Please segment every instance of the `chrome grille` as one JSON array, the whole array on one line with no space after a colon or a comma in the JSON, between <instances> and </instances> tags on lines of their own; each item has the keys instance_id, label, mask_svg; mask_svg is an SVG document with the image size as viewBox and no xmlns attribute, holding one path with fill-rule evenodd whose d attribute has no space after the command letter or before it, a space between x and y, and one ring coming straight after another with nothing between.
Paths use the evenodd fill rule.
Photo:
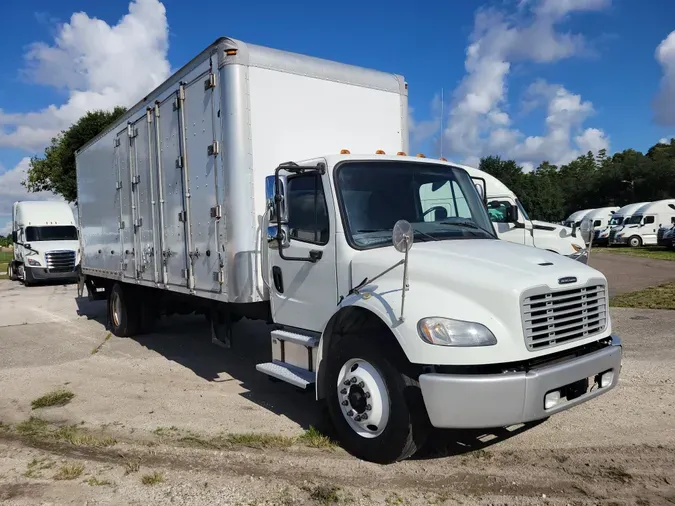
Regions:
<instances>
[{"instance_id":1,"label":"chrome grille","mask_svg":"<svg viewBox=\"0 0 675 506\"><path fill-rule=\"evenodd\" d=\"M75 268L75 262L76 260L74 251L51 251L46 253L45 257L46 259L46 267L51 272L72 272Z\"/></svg>"},{"instance_id":2,"label":"chrome grille","mask_svg":"<svg viewBox=\"0 0 675 506\"><path fill-rule=\"evenodd\" d=\"M526 344L531 352L581 339L600 333L607 328L607 298L605 285L598 284L575 289L551 291L540 293L527 294L523 301L522 310L523 326Z\"/></svg>"}]
</instances>

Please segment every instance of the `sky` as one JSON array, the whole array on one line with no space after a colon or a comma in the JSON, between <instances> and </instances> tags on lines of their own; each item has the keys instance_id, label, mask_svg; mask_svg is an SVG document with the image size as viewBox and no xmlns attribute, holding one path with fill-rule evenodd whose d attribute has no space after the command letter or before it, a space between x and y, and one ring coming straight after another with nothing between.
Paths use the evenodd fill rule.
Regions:
<instances>
[{"instance_id":1,"label":"sky","mask_svg":"<svg viewBox=\"0 0 675 506\"><path fill-rule=\"evenodd\" d=\"M28 194L21 184L31 156L40 156L53 137L89 110L132 105L220 36L404 75L409 85L409 119L411 150L475 165L482 156L496 155L517 160L528 171L545 161L561 165L584 153L604 149L611 153L629 148L644 150L675 135L675 3L671 0L470 0L405 2L396 0L343 0L338 3L253 1L243 2L164 0L145 0L94 2L83 0L33 0L29 2L7 2L0 20L0 169L0 233L8 233L12 202L21 199L59 199L50 193Z\"/></svg>"}]
</instances>

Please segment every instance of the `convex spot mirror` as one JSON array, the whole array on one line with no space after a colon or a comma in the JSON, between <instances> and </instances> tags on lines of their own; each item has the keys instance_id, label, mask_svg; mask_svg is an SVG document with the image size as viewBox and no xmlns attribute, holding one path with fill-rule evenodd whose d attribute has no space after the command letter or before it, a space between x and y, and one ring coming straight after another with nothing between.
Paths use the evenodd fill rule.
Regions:
<instances>
[{"instance_id":1,"label":"convex spot mirror","mask_svg":"<svg viewBox=\"0 0 675 506\"><path fill-rule=\"evenodd\" d=\"M400 253L407 253L412 247L414 240L413 230L411 224L405 220L400 220L395 223L392 232L392 242L395 249Z\"/></svg>"}]
</instances>

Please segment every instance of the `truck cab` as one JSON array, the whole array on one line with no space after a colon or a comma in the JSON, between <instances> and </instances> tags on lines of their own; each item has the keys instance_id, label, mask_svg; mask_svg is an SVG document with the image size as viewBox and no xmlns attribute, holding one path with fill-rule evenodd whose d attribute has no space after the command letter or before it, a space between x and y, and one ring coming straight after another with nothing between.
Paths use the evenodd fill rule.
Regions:
<instances>
[{"instance_id":1,"label":"truck cab","mask_svg":"<svg viewBox=\"0 0 675 506\"><path fill-rule=\"evenodd\" d=\"M29 285L42 281L61 280L73 282L77 280L80 252L77 225L72 210L66 202L40 201L20 201L13 204L12 233L14 245L14 257L8 266L8 277L12 280L20 280Z\"/></svg>"},{"instance_id":2,"label":"truck cab","mask_svg":"<svg viewBox=\"0 0 675 506\"><path fill-rule=\"evenodd\" d=\"M596 243L599 245L610 245L614 244L614 239L617 232L622 229L633 214L637 210L641 207L649 203L650 202L640 202L626 205L622 207L613 214L607 226L596 233Z\"/></svg>"},{"instance_id":3,"label":"truck cab","mask_svg":"<svg viewBox=\"0 0 675 506\"><path fill-rule=\"evenodd\" d=\"M639 247L645 245L658 245L658 231L663 225L675 224L675 199L665 199L646 204L638 209L631 218L624 222L625 227L616 234L614 243L622 245L628 245L632 247Z\"/></svg>"},{"instance_id":4,"label":"truck cab","mask_svg":"<svg viewBox=\"0 0 675 506\"><path fill-rule=\"evenodd\" d=\"M494 176L475 168L456 164L455 166L460 167L467 171L479 186L486 196L489 215L497 234L500 239L518 244L522 244L546 250L586 263L588 259L588 254L585 243L574 226L567 227L537 220L531 220L518 196Z\"/></svg>"},{"instance_id":5,"label":"truck cab","mask_svg":"<svg viewBox=\"0 0 675 506\"><path fill-rule=\"evenodd\" d=\"M267 246L262 270L268 278L272 321L282 329L272 333L273 362L258 364L258 370L298 386L315 385L317 398L324 399L341 438L347 449L367 460L389 462L408 455L424 437L424 427L455 428L502 426L541 419L609 391L617 382L621 358L619 339L612 335L607 302L607 281L601 273L571 258L499 239L472 177L463 169L447 162L400 156L343 154L282 166L267 181Z\"/></svg>"},{"instance_id":6,"label":"truck cab","mask_svg":"<svg viewBox=\"0 0 675 506\"><path fill-rule=\"evenodd\" d=\"M619 210L619 206L609 206L595 209L585 215L582 221L588 222L586 227L583 229L588 230L587 234L582 234L583 239L587 244L591 241L596 245L600 236L609 226L609 224L614 214Z\"/></svg>"}]
</instances>

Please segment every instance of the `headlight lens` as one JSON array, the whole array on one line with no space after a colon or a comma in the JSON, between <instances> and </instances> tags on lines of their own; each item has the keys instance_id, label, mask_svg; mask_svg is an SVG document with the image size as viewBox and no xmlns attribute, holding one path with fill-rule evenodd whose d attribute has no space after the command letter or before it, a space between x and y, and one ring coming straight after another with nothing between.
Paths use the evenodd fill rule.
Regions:
<instances>
[{"instance_id":1,"label":"headlight lens","mask_svg":"<svg viewBox=\"0 0 675 506\"><path fill-rule=\"evenodd\" d=\"M418 323L418 332L422 340L430 344L445 346L467 347L484 346L489 346L497 344L496 338L488 328L478 323L437 317L422 318Z\"/></svg>"},{"instance_id":2,"label":"headlight lens","mask_svg":"<svg viewBox=\"0 0 675 506\"><path fill-rule=\"evenodd\" d=\"M27 260L28 265L33 266L40 266L40 262L37 260L30 258L25 259Z\"/></svg>"}]
</instances>

